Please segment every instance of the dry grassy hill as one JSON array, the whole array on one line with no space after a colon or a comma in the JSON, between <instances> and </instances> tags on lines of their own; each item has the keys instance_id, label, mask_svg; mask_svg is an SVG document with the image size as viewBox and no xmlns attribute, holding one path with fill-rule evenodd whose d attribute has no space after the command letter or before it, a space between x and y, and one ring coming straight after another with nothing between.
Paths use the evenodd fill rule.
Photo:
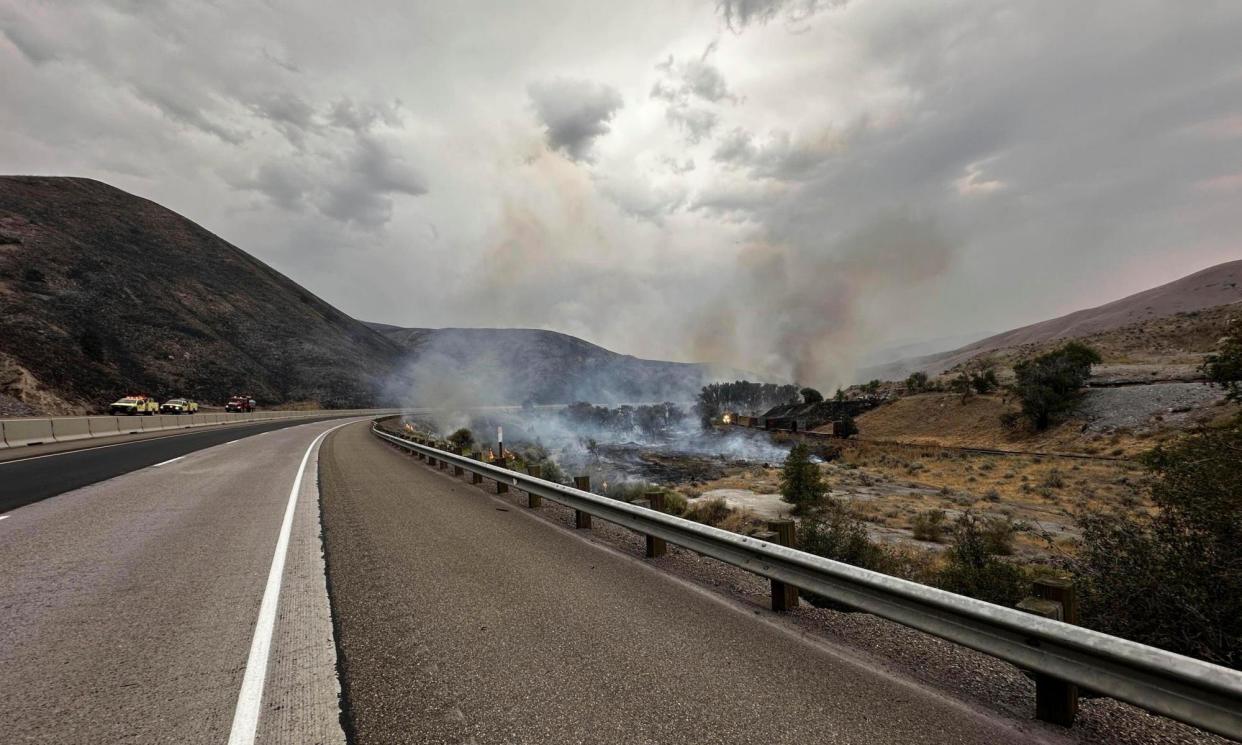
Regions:
<instances>
[{"instance_id":1,"label":"dry grassy hill","mask_svg":"<svg viewBox=\"0 0 1242 745\"><path fill-rule=\"evenodd\" d=\"M951 351L898 361L864 371L863 378L898 379L919 369L934 375L984 355L1004 355L1016 350L1050 344L1073 338L1088 338L1125 328L1180 315L1187 318L1194 313L1242 302L1242 259L1217 265L1182 278L1110 303L998 334ZM1166 340L1170 347L1177 347L1178 341L1170 338Z\"/></svg>"}]
</instances>

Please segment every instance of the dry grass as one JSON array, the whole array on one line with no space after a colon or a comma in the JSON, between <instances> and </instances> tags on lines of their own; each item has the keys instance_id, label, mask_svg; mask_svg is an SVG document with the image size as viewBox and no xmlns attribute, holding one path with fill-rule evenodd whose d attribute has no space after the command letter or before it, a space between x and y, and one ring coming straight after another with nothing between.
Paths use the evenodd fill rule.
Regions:
<instances>
[{"instance_id":1,"label":"dry grass","mask_svg":"<svg viewBox=\"0 0 1242 745\"><path fill-rule=\"evenodd\" d=\"M1172 432L1157 436L1116 433L1107 435L1083 432L1085 422L1071 418L1041 433L1008 429L1001 424L1001 416L1018 408L1001 394L974 396L963 401L957 394L931 393L901 398L861 415L857 420L863 439L873 441L944 447L980 448L1047 453L1074 453L1094 455L1132 456L1155 446L1163 437L1174 436Z\"/></svg>"}]
</instances>

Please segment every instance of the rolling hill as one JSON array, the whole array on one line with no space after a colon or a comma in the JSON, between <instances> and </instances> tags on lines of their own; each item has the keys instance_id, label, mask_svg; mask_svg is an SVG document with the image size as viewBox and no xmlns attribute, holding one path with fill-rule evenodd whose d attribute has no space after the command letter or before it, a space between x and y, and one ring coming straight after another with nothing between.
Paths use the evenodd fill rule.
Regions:
<instances>
[{"instance_id":1,"label":"rolling hill","mask_svg":"<svg viewBox=\"0 0 1242 745\"><path fill-rule=\"evenodd\" d=\"M183 394L214 404L235 392L249 393L265 404L300 402L339 407L444 402L464 393L461 371L472 371L468 389L482 398L473 403L569 402L575 398L654 400L695 392L708 372L703 366L649 361L620 355L567 335L517 329L401 329L358 322L265 264L189 220L153 202L88 178L0 176L0 415L96 412L121 395L141 391L160 398Z\"/></svg>"},{"instance_id":2,"label":"rolling hill","mask_svg":"<svg viewBox=\"0 0 1242 745\"><path fill-rule=\"evenodd\" d=\"M935 375L981 355L998 353L1023 347L1031 347L1063 339L1091 337L1156 320L1242 302L1242 259L1216 265L1163 285L1102 305L994 335L949 351L901 360L862 371L863 378L899 379L917 369Z\"/></svg>"},{"instance_id":3,"label":"rolling hill","mask_svg":"<svg viewBox=\"0 0 1242 745\"><path fill-rule=\"evenodd\" d=\"M405 328L373 323L369 325L411 354L406 377L411 383L411 400L459 398L487 403L556 403L583 401L606 403L692 400L703 384L728 376L746 376L733 370L714 370L707 365L648 360L620 354L563 333L532 329L456 328L433 329Z\"/></svg>"}]
</instances>

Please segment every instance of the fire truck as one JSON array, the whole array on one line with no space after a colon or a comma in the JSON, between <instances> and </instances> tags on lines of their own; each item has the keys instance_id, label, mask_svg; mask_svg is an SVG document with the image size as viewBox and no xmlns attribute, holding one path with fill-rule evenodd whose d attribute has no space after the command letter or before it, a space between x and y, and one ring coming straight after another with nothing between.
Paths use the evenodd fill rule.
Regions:
<instances>
[{"instance_id":1,"label":"fire truck","mask_svg":"<svg viewBox=\"0 0 1242 745\"><path fill-rule=\"evenodd\" d=\"M247 395L234 395L229 400L225 408L226 412L244 412L246 413L254 411L256 404L255 400Z\"/></svg>"},{"instance_id":2,"label":"fire truck","mask_svg":"<svg viewBox=\"0 0 1242 745\"><path fill-rule=\"evenodd\" d=\"M153 415L159 411L159 403L151 397L144 395L131 395L123 398L111 404L109 408L109 414L130 415Z\"/></svg>"}]
</instances>

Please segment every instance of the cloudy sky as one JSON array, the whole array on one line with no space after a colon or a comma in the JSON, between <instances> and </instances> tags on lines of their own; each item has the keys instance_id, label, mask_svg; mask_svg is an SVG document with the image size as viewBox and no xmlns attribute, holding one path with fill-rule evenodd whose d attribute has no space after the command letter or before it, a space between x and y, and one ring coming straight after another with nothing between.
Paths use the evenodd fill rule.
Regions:
<instances>
[{"instance_id":1,"label":"cloudy sky","mask_svg":"<svg viewBox=\"0 0 1242 745\"><path fill-rule=\"evenodd\" d=\"M827 386L847 380L860 362L891 344L1007 328L1116 298L1242 254L1242 6L1236 2L817 0L500 1L0 0L0 172L92 176L175 209L270 264L355 317L411 326L520 326L556 329L641 357L714 361Z\"/></svg>"}]
</instances>

